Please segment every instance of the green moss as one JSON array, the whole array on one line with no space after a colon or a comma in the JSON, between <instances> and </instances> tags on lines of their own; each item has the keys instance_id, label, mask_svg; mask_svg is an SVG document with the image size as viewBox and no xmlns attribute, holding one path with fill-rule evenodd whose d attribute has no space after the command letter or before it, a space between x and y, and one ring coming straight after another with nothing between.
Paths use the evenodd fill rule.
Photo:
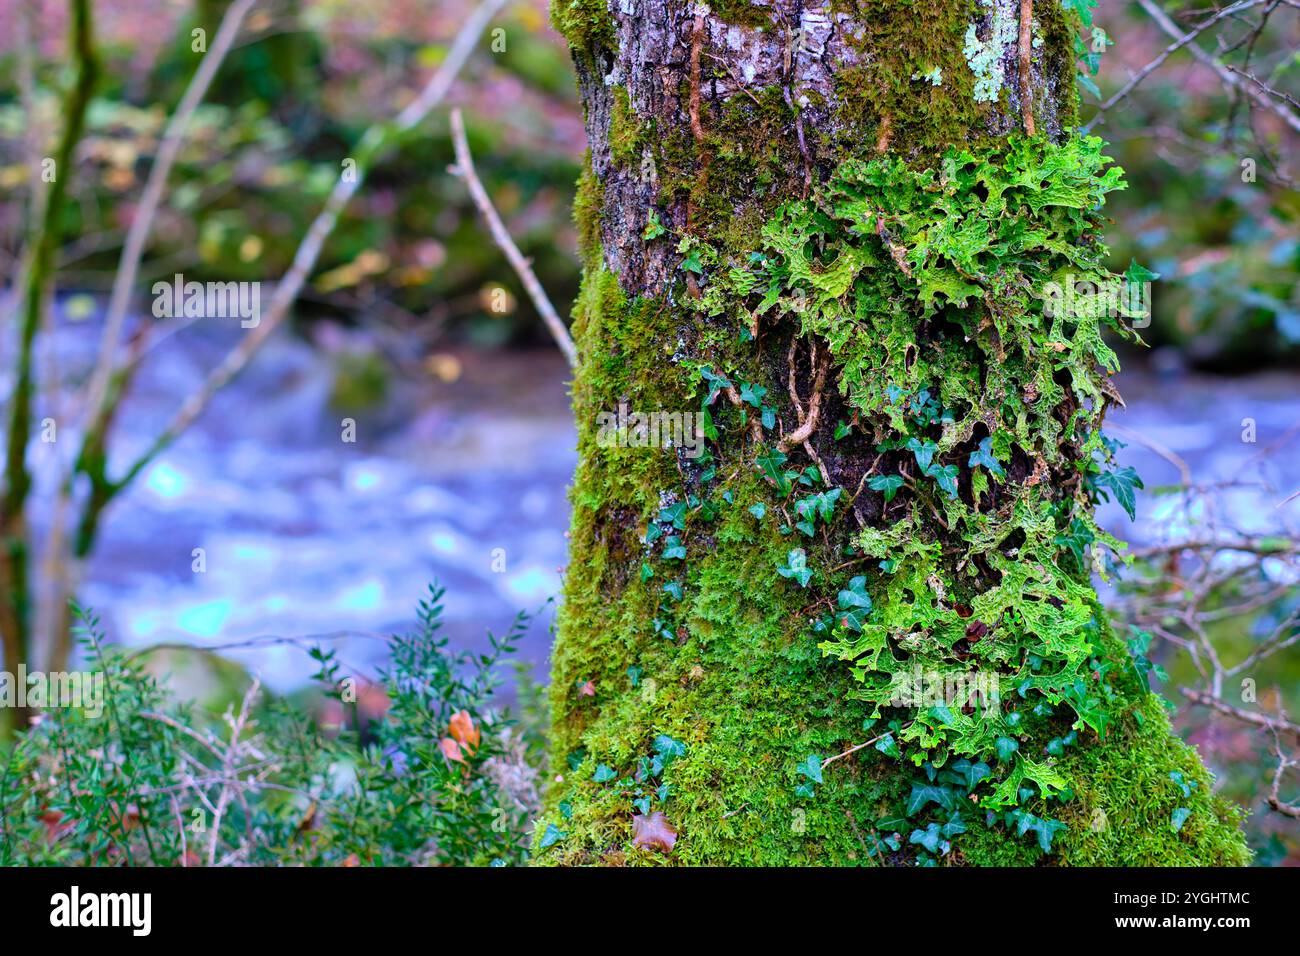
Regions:
<instances>
[{"instance_id":1,"label":"green moss","mask_svg":"<svg viewBox=\"0 0 1300 956\"><path fill-rule=\"evenodd\" d=\"M756 28L769 27L772 23L772 6L759 6L747 0L713 0L709 5L713 13L725 23Z\"/></svg>"},{"instance_id":2,"label":"green moss","mask_svg":"<svg viewBox=\"0 0 1300 956\"><path fill-rule=\"evenodd\" d=\"M837 98L841 104L839 126L855 135L863 129L864 120L874 125L874 131L860 137L856 144L842 144L861 157L876 149L882 117L889 116L891 147L907 156L931 155L952 143L970 141L972 132L982 129L989 106L975 102L973 78L962 53L963 39L968 25L977 14L976 0L920 0L904 9L894 0L860 0L856 8L864 31L854 41L866 55L864 65L837 72ZM926 80L925 75L938 68L943 78L937 86Z\"/></svg>"},{"instance_id":3,"label":"green moss","mask_svg":"<svg viewBox=\"0 0 1300 956\"><path fill-rule=\"evenodd\" d=\"M631 105L628 93L624 87L615 85L611 90L613 99L608 134L608 140L612 156L617 163L624 165L632 165L640 161L643 138L642 125Z\"/></svg>"},{"instance_id":4,"label":"green moss","mask_svg":"<svg viewBox=\"0 0 1300 956\"><path fill-rule=\"evenodd\" d=\"M1059 3L1046 3L1035 8L1035 15L1044 43L1043 71L1045 75L1053 78L1057 86L1057 119L1060 129L1067 130L1079 126L1079 100L1075 78L1076 68L1074 45L1076 31L1077 13L1066 14Z\"/></svg>"},{"instance_id":5,"label":"green moss","mask_svg":"<svg viewBox=\"0 0 1300 956\"><path fill-rule=\"evenodd\" d=\"M579 176L574 202L574 217L577 228L579 255L585 270L594 271L600 266L601 246L601 210L605 190L591 168L590 150L584 156L582 170Z\"/></svg>"},{"instance_id":6,"label":"green moss","mask_svg":"<svg viewBox=\"0 0 1300 956\"><path fill-rule=\"evenodd\" d=\"M604 0L552 0L550 7L550 17L552 25L568 42L571 48L577 53L588 55L598 47L613 48L615 41L615 25Z\"/></svg>"}]
</instances>

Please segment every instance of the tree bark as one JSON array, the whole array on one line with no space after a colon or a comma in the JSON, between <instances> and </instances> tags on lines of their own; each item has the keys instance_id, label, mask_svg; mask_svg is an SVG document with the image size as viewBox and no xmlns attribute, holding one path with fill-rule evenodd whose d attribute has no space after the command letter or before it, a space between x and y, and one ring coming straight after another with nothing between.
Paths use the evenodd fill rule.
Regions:
<instances>
[{"instance_id":1,"label":"tree bark","mask_svg":"<svg viewBox=\"0 0 1300 956\"><path fill-rule=\"evenodd\" d=\"M1072 566L1067 543L1089 531L1109 357L1090 320L1055 325L1042 316L1041 297L1002 281L1013 269L1040 282L1078 247L1102 250L1085 204L1061 196L1078 156L1073 40L1080 25L1053 0L860 0L856 3L727 0L709 6L647 0L554 0L551 19L572 45L591 152L576 203L586 278L573 317L580 362L573 388L580 443L571 546L551 688L555 780L536 848L539 863L1037 863L1047 859L1075 863L1241 863L1247 858L1232 812L1216 799L1201 761L1177 740L1094 599L1084 555ZM923 665L1000 677L1000 710L986 721L967 694L938 707L893 705L881 696ZM706 414L707 453L693 457L694 437L611 427L620 411ZM952 223L977 221L1013 239L970 233L935 254ZM906 204L917 196L964 211L920 223ZM986 263L1002 255L996 277L952 266L975 246ZM1054 242L1040 221L1077 225L1076 242ZM1001 209L990 185L1004 172L1012 181ZM1179 806L1193 811L1185 827L1169 826ZM1188 797L1170 778L1197 782Z\"/></svg>"}]
</instances>

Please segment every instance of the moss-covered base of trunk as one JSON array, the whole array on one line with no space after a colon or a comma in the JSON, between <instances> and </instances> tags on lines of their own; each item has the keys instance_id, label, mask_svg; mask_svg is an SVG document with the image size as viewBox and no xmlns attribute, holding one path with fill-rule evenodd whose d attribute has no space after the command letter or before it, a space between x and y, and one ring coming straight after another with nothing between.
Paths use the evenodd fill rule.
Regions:
<instances>
[{"instance_id":1,"label":"moss-covered base of trunk","mask_svg":"<svg viewBox=\"0 0 1300 956\"><path fill-rule=\"evenodd\" d=\"M862 728L868 707L849 700L853 683L835 662L825 660L801 625L802 595L772 587L771 569L787 542L746 512L744 495L719 527L714 551L696 561L679 641L645 637L644 619L656 613L647 588L633 587L611 602L608 576L620 563L615 543L596 532L595 488L578 486L574 551L568 581L554 668L554 766L560 776L550 786L546 821L564 836L534 856L542 864L887 865L915 862L918 846L907 843L914 828L925 830L921 817L898 826L901 848L874 854L879 820L899 817L914 784L926 782L922 772L869 747L828 766L812 798L795 793L805 779L795 768L810 755L835 755L872 736ZM1171 735L1160 699L1126 683L1126 710L1102 739L1086 739L1056 763L1074 793L1067 801L1031 801L1026 811L1066 824L1044 856L1032 830L1022 835L1001 822L987 827L984 812L973 806L943 863L977 865L1244 865L1250 859L1238 827L1239 812L1212 793L1212 779L1193 750ZM654 803L679 834L671 854L633 845L634 789L620 786L662 734L684 744L686 751L663 772L668 798ZM1128 654L1109 634L1105 639L1117 663ZM593 779L602 764L618 776L602 783ZM1178 829L1173 822L1179 810L1191 811ZM635 687L627 668L639 668Z\"/></svg>"},{"instance_id":2,"label":"moss-covered base of trunk","mask_svg":"<svg viewBox=\"0 0 1300 956\"><path fill-rule=\"evenodd\" d=\"M809 629L811 593L773 575L792 543L773 520L759 520L749 506L771 498L771 487L750 467L727 472L729 496L705 539L692 543L690 562L657 562L652 578L640 578L647 517L660 512L663 489L682 487L677 458L659 449L597 447L590 412L623 399L633 408L685 408L690 399L671 357L676 344L656 320L662 306L625 300L609 272L590 272L575 315L586 363L575 385L583 457L573 491L572 548L553 666L553 777L533 859L540 865L913 865L1244 865L1250 860L1238 824L1241 812L1213 794L1213 782L1194 750L1172 736L1162 701L1142 686L1127 649L1103 623L1097 640L1113 670L1112 722L1103 738L1085 730L1055 757L1042 752L1045 743L1067 737L1073 715L1063 710L1024 733L1021 752L1049 763L1069 785L1060 797L1025 794L1026 829L961 794L962 832L945 835L945 851L931 854L911 838L953 818L934 802L907 815L914 788L932 783L924 769L870 746L826 766L815 789L801 768L811 755L825 760L879 734L884 724L868 720L873 706L855 699L856 683L842 663L825 657ZM633 816L659 811L678 835L671 851L635 844ZM682 586L667 635L659 621L666 586ZM667 738L678 751L660 772L646 771ZM1060 823L1045 854L1035 824L1043 819Z\"/></svg>"}]
</instances>

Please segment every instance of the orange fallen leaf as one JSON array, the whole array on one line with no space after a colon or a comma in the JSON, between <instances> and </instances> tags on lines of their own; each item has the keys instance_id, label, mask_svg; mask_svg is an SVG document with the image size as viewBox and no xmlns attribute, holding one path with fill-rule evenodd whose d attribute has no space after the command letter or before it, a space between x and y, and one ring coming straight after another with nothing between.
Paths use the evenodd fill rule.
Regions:
<instances>
[{"instance_id":1,"label":"orange fallen leaf","mask_svg":"<svg viewBox=\"0 0 1300 956\"><path fill-rule=\"evenodd\" d=\"M454 713L450 720L449 732L452 738L462 746L467 753L472 754L478 749L481 737L479 729L475 725L468 711L462 710Z\"/></svg>"},{"instance_id":2,"label":"orange fallen leaf","mask_svg":"<svg viewBox=\"0 0 1300 956\"><path fill-rule=\"evenodd\" d=\"M672 853L678 834L662 812L655 811L648 815L633 815L634 845L644 848L657 848L666 853Z\"/></svg>"}]
</instances>

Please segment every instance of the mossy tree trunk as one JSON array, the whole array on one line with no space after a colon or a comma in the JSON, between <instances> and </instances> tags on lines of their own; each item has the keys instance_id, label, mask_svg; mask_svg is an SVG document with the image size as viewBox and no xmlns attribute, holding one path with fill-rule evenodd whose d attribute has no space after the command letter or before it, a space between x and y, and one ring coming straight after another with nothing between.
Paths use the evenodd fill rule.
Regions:
<instances>
[{"instance_id":1,"label":"mossy tree trunk","mask_svg":"<svg viewBox=\"0 0 1300 956\"><path fill-rule=\"evenodd\" d=\"M1078 277L1105 284L1100 206L1121 175L1075 131L1074 20L1053 0L891 0L691 4L628 0L554 0L552 18L573 47L591 149L577 204L586 279L574 316L581 361L573 389L580 444L569 567L551 685L555 773L535 859L560 863L844 864L1241 863L1247 856L1232 813L1211 794L1211 780L1195 753L1172 737L1159 700L1146 690L1148 668L1108 628L1088 576L1114 562L1114 544L1091 520L1097 495L1131 490L1099 435L1115 361L1099 330L1128 335L1124 319L1049 292ZM647 419L611 422L619 412L700 414L704 450L686 433L669 445Z\"/></svg>"}]
</instances>

